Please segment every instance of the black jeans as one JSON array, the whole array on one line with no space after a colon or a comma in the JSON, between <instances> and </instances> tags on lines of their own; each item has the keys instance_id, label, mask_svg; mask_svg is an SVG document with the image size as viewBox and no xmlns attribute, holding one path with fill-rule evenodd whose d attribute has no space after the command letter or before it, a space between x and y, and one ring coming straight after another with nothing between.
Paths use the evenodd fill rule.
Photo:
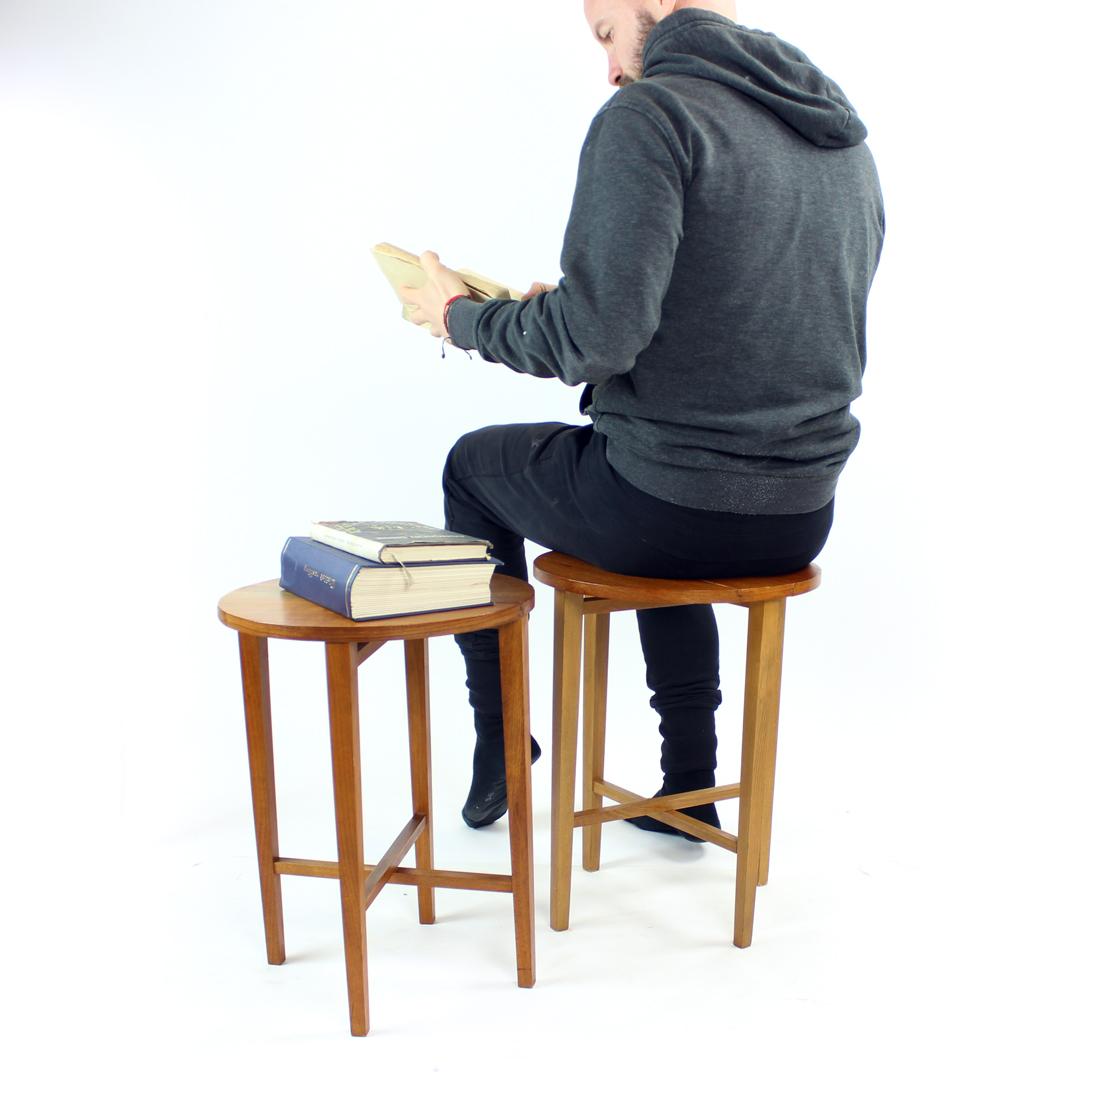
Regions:
<instances>
[{"instance_id":1,"label":"black jeans","mask_svg":"<svg viewBox=\"0 0 1100 1100\"><path fill-rule=\"evenodd\" d=\"M491 426L466 434L452 447L443 474L446 528L490 540L502 573L528 580L524 540L578 557L606 570L633 575L672 579L781 574L805 567L823 548L832 523L833 502L813 513L794 515L748 515L708 511L675 505L645 493L621 477L605 460L605 438L590 426L542 423ZM710 604L636 611L652 707L658 712L663 743L661 762L665 775L716 768L715 710L721 702L717 624ZM455 636L466 662L469 696L479 741L499 744L503 736L497 631L487 630Z\"/></svg>"}]
</instances>

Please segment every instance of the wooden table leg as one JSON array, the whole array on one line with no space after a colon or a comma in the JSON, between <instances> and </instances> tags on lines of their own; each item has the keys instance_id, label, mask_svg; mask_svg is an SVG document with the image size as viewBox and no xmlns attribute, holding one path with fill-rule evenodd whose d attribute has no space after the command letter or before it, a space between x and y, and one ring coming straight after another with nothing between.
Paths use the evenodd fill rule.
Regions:
<instances>
[{"instance_id":1,"label":"wooden table leg","mask_svg":"<svg viewBox=\"0 0 1100 1100\"><path fill-rule=\"evenodd\" d=\"M736 880L734 945L748 948L752 938L755 898L760 872L761 848L767 793L763 777L768 765L768 745L775 740L777 730L784 612L785 601L775 600L750 606L747 649Z\"/></svg>"},{"instance_id":2,"label":"wooden table leg","mask_svg":"<svg viewBox=\"0 0 1100 1100\"><path fill-rule=\"evenodd\" d=\"M267 638L238 633L241 666L248 753L263 917L268 962L276 965L285 962L285 950L281 882L274 868L278 853L277 823Z\"/></svg>"},{"instance_id":3,"label":"wooden table leg","mask_svg":"<svg viewBox=\"0 0 1100 1100\"><path fill-rule=\"evenodd\" d=\"M529 988L535 983L534 930L533 847L529 687L528 619L525 615L498 630L500 655L512 885L516 942L518 985Z\"/></svg>"},{"instance_id":4,"label":"wooden table leg","mask_svg":"<svg viewBox=\"0 0 1100 1100\"><path fill-rule=\"evenodd\" d=\"M603 798L593 792L593 783L604 779L604 768L607 704L607 684L610 613L595 613L584 616L583 670L584 676L582 806L585 810L602 808ZM602 829L602 824L598 822L583 828L582 856L584 869L590 871L599 870Z\"/></svg>"},{"instance_id":5,"label":"wooden table leg","mask_svg":"<svg viewBox=\"0 0 1100 1100\"><path fill-rule=\"evenodd\" d=\"M425 826L415 844L415 865L418 869L430 871L433 867L433 830L431 806L431 769L428 645L427 639L405 640L406 683L408 711L413 815L424 815ZM429 884L417 887L419 918L421 924L431 924L435 922L434 890Z\"/></svg>"},{"instance_id":6,"label":"wooden table leg","mask_svg":"<svg viewBox=\"0 0 1100 1100\"><path fill-rule=\"evenodd\" d=\"M556 589L555 596L553 703L552 732L553 742L551 848L551 926L554 930L567 930L569 921L575 800L577 732L579 701L580 652L582 621L582 597Z\"/></svg>"},{"instance_id":7,"label":"wooden table leg","mask_svg":"<svg viewBox=\"0 0 1100 1100\"><path fill-rule=\"evenodd\" d=\"M357 1036L366 1035L369 1027L366 945L366 920L363 887L364 860L358 698L358 645L354 643L326 643L326 657L339 874L351 1033Z\"/></svg>"},{"instance_id":8,"label":"wooden table leg","mask_svg":"<svg viewBox=\"0 0 1100 1100\"><path fill-rule=\"evenodd\" d=\"M758 883L762 886L767 884L769 876L773 809L774 803L775 775L777 760L778 713L781 684L786 600L779 600L778 620L774 645L776 653L775 660L775 722L768 727L762 760L761 790L762 810Z\"/></svg>"}]
</instances>

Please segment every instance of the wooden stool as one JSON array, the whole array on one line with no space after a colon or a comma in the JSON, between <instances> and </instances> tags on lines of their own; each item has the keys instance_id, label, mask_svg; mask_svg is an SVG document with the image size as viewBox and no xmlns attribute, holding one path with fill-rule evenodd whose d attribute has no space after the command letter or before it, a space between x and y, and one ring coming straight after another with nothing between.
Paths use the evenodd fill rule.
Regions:
<instances>
[{"instance_id":1,"label":"wooden stool","mask_svg":"<svg viewBox=\"0 0 1100 1100\"><path fill-rule=\"evenodd\" d=\"M434 887L511 892L513 897L518 983L522 988L534 985L533 907L527 621L534 602L533 588L517 579L498 574L492 578L492 604L475 608L356 622L281 590L274 580L236 590L219 601L220 621L238 631L262 904L269 964L285 962L280 874L339 879L340 886L351 1033L364 1036L369 1030L365 911L386 883L403 883L417 886L420 923L434 923ZM489 628L499 629L511 862L510 876L439 870L433 864L427 639ZM338 856L338 862L283 857L278 848L267 639L271 637L325 642ZM357 668L388 641L404 640L413 816L377 864L364 864ZM399 865L415 843L415 868Z\"/></svg>"},{"instance_id":2,"label":"wooden stool","mask_svg":"<svg viewBox=\"0 0 1100 1100\"><path fill-rule=\"evenodd\" d=\"M581 560L556 552L541 555L534 563L535 578L555 589L551 871L551 928L568 929L574 828L583 827L583 867L591 872L599 869L602 822L647 815L737 854L734 943L741 948L751 944L756 886L767 883L768 874L785 608L786 599L812 590L820 584L820 570L814 564L796 573L772 577L686 581L643 578L607 572ZM604 759L610 612L669 606L720 603L738 604L749 609L741 774L740 783L648 799L604 780ZM736 836L678 812L686 807L739 797L738 832ZM582 621L584 688L582 811L574 810L580 672L582 661ZM605 796L618 804L604 809Z\"/></svg>"}]
</instances>

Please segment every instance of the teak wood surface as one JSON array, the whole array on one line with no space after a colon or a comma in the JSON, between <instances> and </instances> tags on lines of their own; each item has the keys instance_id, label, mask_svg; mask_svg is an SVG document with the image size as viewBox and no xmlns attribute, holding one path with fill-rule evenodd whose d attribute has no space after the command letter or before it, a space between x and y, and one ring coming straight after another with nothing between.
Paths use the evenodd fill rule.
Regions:
<instances>
[{"instance_id":1,"label":"teak wood surface","mask_svg":"<svg viewBox=\"0 0 1100 1100\"><path fill-rule=\"evenodd\" d=\"M238 589L222 598L218 606L219 619L226 625L242 633L270 637L331 642L344 641L371 642L399 639L412 640L500 627L531 611L534 603L533 589L523 581L501 574L495 574L490 582L492 603L481 607L398 616L382 619L355 621L282 590L275 579Z\"/></svg>"},{"instance_id":2,"label":"teak wood surface","mask_svg":"<svg viewBox=\"0 0 1100 1100\"><path fill-rule=\"evenodd\" d=\"M771 577L746 577L706 580L667 580L632 576L606 571L579 559L557 552L550 552L536 558L533 568L535 577L553 589L586 597L622 602L622 606L599 608L599 610L626 610L638 607L687 604L729 603L745 606L799 595L817 588L820 583L820 569L814 564L794 573Z\"/></svg>"},{"instance_id":3,"label":"teak wood surface","mask_svg":"<svg viewBox=\"0 0 1100 1100\"><path fill-rule=\"evenodd\" d=\"M274 965L286 961L280 876L288 874L339 880L351 1034L364 1036L369 1028L365 910L387 883L415 884L420 922L428 925L435 921L434 889L449 888L507 892L513 895L517 981L524 988L535 982L527 619L534 602L534 591L524 582L502 575L492 578L492 604L478 608L406 616L356 623L281 590L273 580L231 592L218 603L219 619L238 632L249 763L267 958ZM511 875L498 875L444 870L434 867L432 837L428 638L432 637L495 627L499 632L510 838ZM267 637L321 641L325 644L338 860L290 859L279 855ZM404 640L412 799L412 818L375 865L364 861L358 684L358 668L388 640ZM400 866L402 859L415 847L415 868Z\"/></svg>"},{"instance_id":4,"label":"teak wood surface","mask_svg":"<svg viewBox=\"0 0 1100 1100\"><path fill-rule=\"evenodd\" d=\"M756 889L768 881L786 599L812 590L820 585L820 569L814 565L784 576L681 581L638 577L612 573L565 554L550 551L534 561L534 577L555 589L551 875L551 928L568 929L571 895L573 829L584 829L583 867L591 872L600 869L600 826L605 821L645 814L736 854L733 944L743 948L751 945ZM610 613L618 611L678 605L730 603L748 608L741 776L739 784L648 799L606 781L604 770ZM737 836L683 815L685 807L733 797L739 798ZM582 810L575 810L577 731L583 685L583 747ZM603 808L603 797L612 798L619 806Z\"/></svg>"}]
</instances>

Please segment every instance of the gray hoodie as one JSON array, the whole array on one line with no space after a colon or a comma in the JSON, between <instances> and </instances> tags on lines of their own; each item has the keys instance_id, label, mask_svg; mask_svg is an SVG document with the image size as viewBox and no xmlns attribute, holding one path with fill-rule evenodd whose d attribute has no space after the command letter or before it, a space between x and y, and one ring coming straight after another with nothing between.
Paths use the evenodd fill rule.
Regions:
<instances>
[{"instance_id":1,"label":"gray hoodie","mask_svg":"<svg viewBox=\"0 0 1100 1100\"><path fill-rule=\"evenodd\" d=\"M645 45L643 78L617 92L595 117L581 152L576 191L562 251L559 288L524 303L458 301L448 317L454 342L523 373L587 385L581 406L606 438L609 464L635 486L666 501L697 508L753 514L807 513L827 504L860 432L849 405L860 394L865 358L865 306L885 234L882 198L864 127L839 88L797 49L768 33L748 29L712 12L686 8L659 22Z\"/></svg>"}]
</instances>

